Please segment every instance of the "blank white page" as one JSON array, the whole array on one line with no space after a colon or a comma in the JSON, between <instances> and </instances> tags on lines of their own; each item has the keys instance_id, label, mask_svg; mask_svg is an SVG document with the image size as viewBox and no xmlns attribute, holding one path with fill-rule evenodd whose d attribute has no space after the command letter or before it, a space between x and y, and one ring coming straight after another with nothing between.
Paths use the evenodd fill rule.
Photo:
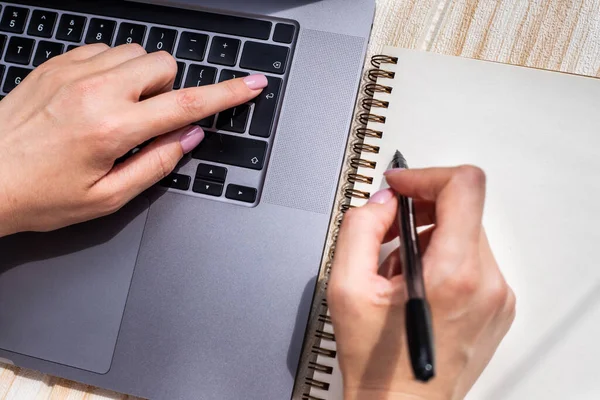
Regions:
<instances>
[{"instance_id":1,"label":"blank white page","mask_svg":"<svg viewBox=\"0 0 600 400\"><path fill-rule=\"evenodd\" d=\"M382 175L397 148L403 153L411 167L448 166L463 164L474 164L484 169L488 177L487 196L484 223L498 263L517 296L517 317L511 330L479 382L469 396L469 400L539 399L552 400L600 398L600 382L596 360L600 359L600 318L600 270L599 266L600 232L596 224L600 210L600 83L597 79L409 50L387 48L385 53L400 58L397 65L383 64L383 68L397 72L394 80L382 79L378 83L393 86L393 94L375 96L390 101L390 109L373 108L373 112L387 116L386 124L371 123L370 127L384 130L384 139L367 139L365 142L382 147L380 155L364 154L363 158L378 160L377 170L361 168L359 173L376 177L373 185L357 184L356 189L372 192L385 184Z\"/></svg>"}]
</instances>

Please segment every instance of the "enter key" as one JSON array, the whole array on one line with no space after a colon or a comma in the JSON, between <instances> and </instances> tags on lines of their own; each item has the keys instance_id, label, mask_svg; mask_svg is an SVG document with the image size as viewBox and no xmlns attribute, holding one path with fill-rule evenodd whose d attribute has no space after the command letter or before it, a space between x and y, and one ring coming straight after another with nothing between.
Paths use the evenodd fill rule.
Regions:
<instances>
[{"instance_id":1,"label":"enter key","mask_svg":"<svg viewBox=\"0 0 600 400\"><path fill-rule=\"evenodd\" d=\"M251 125L249 131L250 135L266 138L270 137L273 131L274 124L277 105L279 102L282 80L280 78L268 77L268 85L263 91L255 100L255 107Z\"/></svg>"}]
</instances>

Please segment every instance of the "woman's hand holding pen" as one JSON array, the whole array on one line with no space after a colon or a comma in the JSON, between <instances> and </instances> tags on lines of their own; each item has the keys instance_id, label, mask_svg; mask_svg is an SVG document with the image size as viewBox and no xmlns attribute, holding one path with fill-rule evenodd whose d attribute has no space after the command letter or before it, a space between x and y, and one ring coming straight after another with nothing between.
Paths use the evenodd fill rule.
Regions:
<instances>
[{"instance_id":1,"label":"woman's hand holding pen","mask_svg":"<svg viewBox=\"0 0 600 400\"><path fill-rule=\"evenodd\" d=\"M425 385L414 380L405 339L405 289L397 250L379 267L378 258L381 245L397 236L396 215L397 201L391 189L374 195L366 206L350 210L346 216L340 232L328 293L328 299L334 326L340 363L344 379L345 399L393 399L452 400L463 399L484 369L511 325L515 314L515 296L503 277L491 251L482 223L485 194L485 177L482 171L472 166L417 170L392 170L387 175L388 184L397 192L414 199L416 203L417 224L428 227L420 235L426 291L432 312L436 357L436 377Z\"/></svg>"}]
</instances>

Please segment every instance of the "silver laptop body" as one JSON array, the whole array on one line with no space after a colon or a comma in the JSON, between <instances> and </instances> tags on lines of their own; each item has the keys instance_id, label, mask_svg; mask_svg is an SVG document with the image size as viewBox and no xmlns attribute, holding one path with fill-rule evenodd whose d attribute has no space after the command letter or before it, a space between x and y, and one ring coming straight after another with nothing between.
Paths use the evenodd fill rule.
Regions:
<instances>
[{"instance_id":1,"label":"silver laptop body","mask_svg":"<svg viewBox=\"0 0 600 400\"><path fill-rule=\"evenodd\" d=\"M114 215L47 234L26 233L0 239L0 360L83 383L150 399L289 399L292 394L314 289L328 230L362 72L374 11L374 0L190 0L179 2L155 1L159 4L269 19L295 21L299 29L279 117L257 203L251 207L152 188ZM185 159L178 171L193 176L194 161Z\"/></svg>"}]
</instances>

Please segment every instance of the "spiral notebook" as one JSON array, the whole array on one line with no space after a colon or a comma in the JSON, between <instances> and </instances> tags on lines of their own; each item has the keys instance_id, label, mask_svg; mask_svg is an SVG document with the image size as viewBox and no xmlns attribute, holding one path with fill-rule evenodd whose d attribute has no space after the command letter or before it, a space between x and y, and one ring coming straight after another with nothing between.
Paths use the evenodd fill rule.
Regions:
<instances>
[{"instance_id":1,"label":"spiral notebook","mask_svg":"<svg viewBox=\"0 0 600 400\"><path fill-rule=\"evenodd\" d=\"M600 337L600 269L596 268L600 231L591 223L600 212L600 79L403 49L387 47L383 55L374 56L361 103L364 111L357 116L364 125L356 131L350 144L349 171L341 191L349 200L340 204L340 213L334 220L337 227L348 207L362 206L374 192L386 186L383 176L396 149L403 153L411 167L420 167L474 164L482 167L488 176L487 197L484 224L497 260L505 277L518 297L517 317L511 330L468 398L478 400L541 398L548 400L571 398L584 399L600 398L596 361L600 358L600 349L595 338ZM313 322L306 347L303 400L343 400L342 379L337 359L335 338L324 297L328 272L326 269L313 307ZM334 254L337 229L333 229L330 257ZM382 258L392 250L396 242L382 248Z\"/></svg>"}]
</instances>

